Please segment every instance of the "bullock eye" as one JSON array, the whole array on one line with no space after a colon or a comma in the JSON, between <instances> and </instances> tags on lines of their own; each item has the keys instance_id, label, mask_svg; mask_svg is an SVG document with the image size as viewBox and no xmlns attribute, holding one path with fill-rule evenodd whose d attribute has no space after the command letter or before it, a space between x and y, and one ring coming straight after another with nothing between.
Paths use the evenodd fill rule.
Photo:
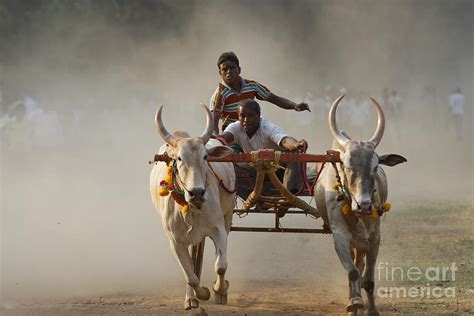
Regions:
<instances>
[{"instance_id":1,"label":"bullock eye","mask_svg":"<svg viewBox=\"0 0 474 316\"><path fill-rule=\"evenodd\" d=\"M182 160L181 157L178 156L178 161L181 161Z\"/></svg>"},{"instance_id":2,"label":"bullock eye","mask_svg":"<svg viewBox=\"0 0 474 316\"><path fill-rule=\"evenodd\" d=\"M206 160L207 160L208 156L209 155L205 155L203 159Z\"/></svg>"}]
</instances>

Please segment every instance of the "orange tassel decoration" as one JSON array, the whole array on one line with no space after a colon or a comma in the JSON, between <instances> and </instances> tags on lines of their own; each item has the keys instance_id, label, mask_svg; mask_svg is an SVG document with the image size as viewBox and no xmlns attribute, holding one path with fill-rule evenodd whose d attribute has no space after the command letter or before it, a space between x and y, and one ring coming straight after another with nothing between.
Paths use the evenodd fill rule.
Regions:
<instances>
[{"instance_id":1,"label":"orange tassel decoration","mask_svg":"<svg viewBox=\"0 0 474 316\"><path fill-rule=\"evenodd\" d=\"M160 188L158 192L158 195L163 197L169 195L171 183L172 175L172 167L170 166L167 167L168 171L168 172L165 180L162 180L160 183Z\"/></svg>"}]
</instances>

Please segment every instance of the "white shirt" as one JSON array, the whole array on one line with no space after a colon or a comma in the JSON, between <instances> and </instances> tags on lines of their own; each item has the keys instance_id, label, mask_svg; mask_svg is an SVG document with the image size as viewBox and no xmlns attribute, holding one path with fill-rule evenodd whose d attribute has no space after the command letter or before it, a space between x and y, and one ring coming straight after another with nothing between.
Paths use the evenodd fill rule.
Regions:
<instances>
[{"instance_id":1,"label":"white shirt","mask_svg":"<svg viewBox=\"0 0 474 316\"><path fill-rule=\"evenodd\" d=\"M267 149L282 150L279 146L283 138L289 136L281 128L269 121L261 117L259 127L252 137L250 139L245 131L241 126L239 121L232 123L228 125L224 132L230 132L234 138L234 142L240 145L245 152L256 151L260 149Z\"/></svg>"},{"instance_id":2,"label":"white shirt","mask_svg":"<svg viewBox=\"0 0 474 316\"><path fill-rule=\"evenodd\" d=\"M452 113L454 114L463 115L464 113L464 95L461 93L455 92L449 96L449 104L451 108Z\"/></svg>"}]
</instances>

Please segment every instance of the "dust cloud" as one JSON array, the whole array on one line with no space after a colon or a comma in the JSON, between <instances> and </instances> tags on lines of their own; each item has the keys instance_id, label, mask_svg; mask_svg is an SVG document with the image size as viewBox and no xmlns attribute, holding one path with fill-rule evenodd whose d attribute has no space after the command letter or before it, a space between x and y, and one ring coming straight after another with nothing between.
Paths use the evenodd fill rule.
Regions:
<instances>
[{"instance_id":1,"label":"dust cloud","mask_svg":"<svg viewBox=\"0 0 474 316\"><path fill-rule=\"evenodd\" d=\"M311 153L320 153L330 148L331 139L327 126L327 108L321 105L327 96L332 101L345 90L346 96L338 117L341 127L354 138L368 139L375 129L376 121L371 105L362 125L351 123L351 99L361 102L373 96L386 108L387 128L378 152L403 154L409 163L388 170L391 200L394 206L421 201L473 201L472 94L473 78L472 1L466 1L238 1L145 1L114 7L103 2L83 2L84 8L68 3L41 0L29 5L0 0L0 16L3 42L0 54L1 115L8 112L17 100L32 99L52 120L42 126L54 129L40 139L31 138L31 127L15 122L2 126L1 165L2 249L2 300L5 306L34 299L125 293L184 293L184 281L170 250L158 216L151 203L148 188L149 161L162 143L152 124L157 105L164 104L164 122L169 130L183 129L193 135L199 135L204 127L206 117L199 104L207 104L219 81L216 62L220 52L233 51L240 57L243 77L259 81L276 94L295 100L309 100L312 113L286 112L262 101L262 113L297 138L308 139ZM246 287L259 280L320 284L345 290L346 279L334 252L330 236L273 235L232 233L230 237L228 278L233 286ZM463 138L456 139L454 122L449 112L448 95L460 87L466 97ZM208 242L203 280L208 286L213 278L213 247ZM389 113L383 94L384 89L398 92L400 112ZM272 226L272 219L248 216L243 223L266 222ZM306 220L288 222L319 227L320 223Z\"/></svg>"}]
</instances>

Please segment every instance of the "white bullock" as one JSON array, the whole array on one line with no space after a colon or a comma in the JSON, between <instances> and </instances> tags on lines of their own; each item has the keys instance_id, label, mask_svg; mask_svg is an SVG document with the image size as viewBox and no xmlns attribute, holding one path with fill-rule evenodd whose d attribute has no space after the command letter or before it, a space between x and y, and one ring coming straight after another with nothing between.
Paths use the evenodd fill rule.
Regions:
<instances>
[{"instance_id":1,"label":"white bullock","mask_svg":"<svg viewBox=\"0 0 474 316\"><path fill-rule=\"evenodd\" d=\"M170 241L171 248L183 271L187 285L184 305L185 309L198 308L199 300L208 300L211 292L205 287L200 285L200 268L195 255L192 259L189 252L190 245L195 247L204 241L207 235L213 240L216 251L215 271L217 275L217 279L213 286L215 303L225 304L227 300L227 291L229 284L225 278L225 273L227 269L227 240L230 229L234 205L236 197L233 192L235 184L235 172L231 163L208 163L207 157L216 156L221 157L233 152L230 148L221 145L218 141L210 140L212 129L212 115L207 107L203 106L207 114L207 126L205 132L199 137L191 137L183 132L177 132L170 134L163 125L161 116L163 107L161 106L156 113L155 120L157 129L166 144L160 149L161 153L166 152L171 159L168 165L164 162L156 162L150 174L150 186L151 196L154 206L161 216L164 229ZM214 146L209 146L208 142L212 143L217 142Z\"/></svg>"},{"instance_id":2,"label":"white bullock","mask_svg":"<svg viewBox=\"0 0 474 316\"><path fill-rule=\"evenodd\" d=\"M333 149L339 151L342 163L327 166L321 171L320 180L315 189L315 197L317 206L326 224L330 224L337 254L348 275L350 290L347 311L356 314L358 310L364 308L364 302L361 295L361 283L367 293L369 314L378 315L374 300L374 271L380 243L380 215L389 208L389 204L385 204L388 192L386 175L380 165L393 166L407 160L403 157L395 154L378 156L375 149L381 140L384 132L385 120L381 107L375 100L371 98L378 115L378 123L375 133L369 141L363 141L351 140L348 135L339 130L336 123L336 111L343 94L333 103L329 113L329 126L334 138Z\"/></svg>"}]
</instances>

